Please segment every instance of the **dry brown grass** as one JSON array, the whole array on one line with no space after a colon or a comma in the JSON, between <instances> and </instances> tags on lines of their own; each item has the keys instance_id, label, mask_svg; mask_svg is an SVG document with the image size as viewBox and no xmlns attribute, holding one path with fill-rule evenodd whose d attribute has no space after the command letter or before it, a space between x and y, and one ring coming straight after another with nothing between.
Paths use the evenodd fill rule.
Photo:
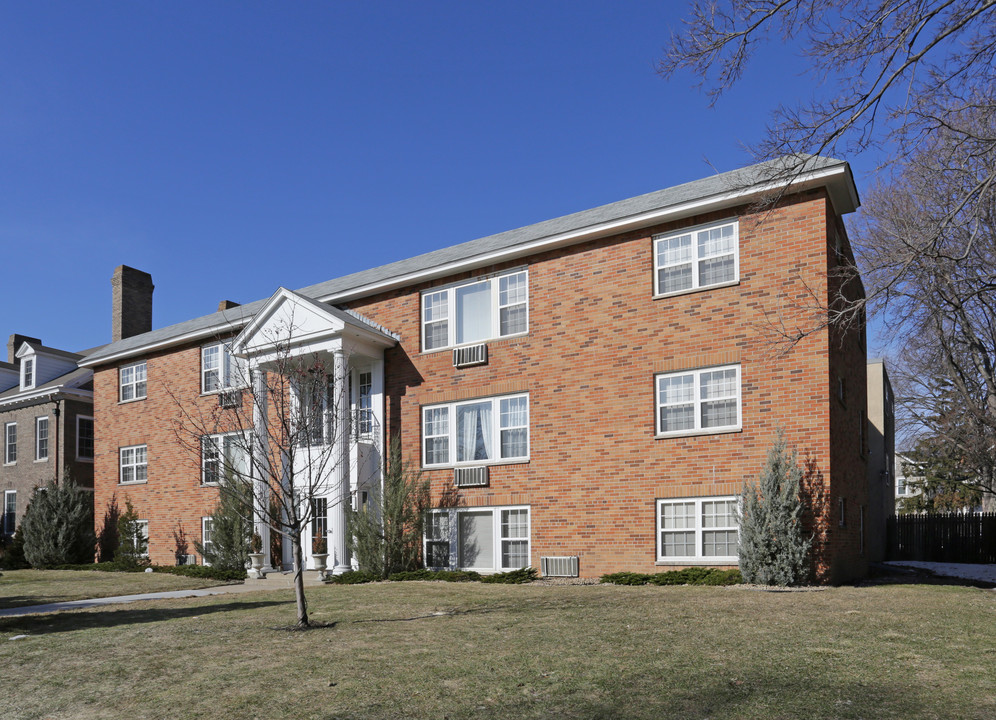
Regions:
<instances>
[{"instance_id":1,"label":"dry brown grass","mask_svg":"<svg viewBox=\"0 0 996 720\"><path fill-rule=\"evenodd\" d=\"M209 579L192 578L161 573L133 573L59 570L17 570L0 572L0 609L92 598L209 587L224 583Z\"/></svg>"},{"instance_id":2,"label":"dry brown grass","mask_svg":"<svg viewBox=\"0 0 996 720\"><path fill-rule=\"evenodd\" d=\"M308 591L315 619L335 626L304 632L282 630L295 619L290 590L144 603L89 611L0 620L0 716L22 718L964 718L996 718L996 592L974 588L900 585L787 593L753 591L739 588L576 586L557 587L392 583L362 586L325 586Z\"/></svg>"}]
</instances>

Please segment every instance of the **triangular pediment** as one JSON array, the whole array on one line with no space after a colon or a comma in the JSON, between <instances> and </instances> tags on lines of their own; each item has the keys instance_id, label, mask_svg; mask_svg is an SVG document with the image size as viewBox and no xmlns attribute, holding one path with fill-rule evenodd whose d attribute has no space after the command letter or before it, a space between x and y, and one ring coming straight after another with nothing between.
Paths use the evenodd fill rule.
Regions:
<instances>
[{"instance_id":1,"label":"triangular pediment","mask_svg":"<svg viewBox=\"0 0 996 720\"><path fill-rule=\"evenodd\" d=\"M285 288L281 287L275 292L233 342L233 351L239 355L250 355L262 352L270 352L277 346L288 348L325 341L341 335L345 323L332 312L332 308L313 301Z\"/></svg>"},{"instance_id":2,"label":"triangular pediment","mask_svg":"<svg viewBox=\"0 0 996 720\"><path fill-rule=\"evenodd\" d=\"M278 347L293 352L298 348L316 348L340 339L345 335L383 346L392 345L397 341L384 330L365 321L356 315L322 303L282 287L275 292L233 342L232 347L234 354L244 356L248 355L271 354Z\"/></svg>"}]
</instances>

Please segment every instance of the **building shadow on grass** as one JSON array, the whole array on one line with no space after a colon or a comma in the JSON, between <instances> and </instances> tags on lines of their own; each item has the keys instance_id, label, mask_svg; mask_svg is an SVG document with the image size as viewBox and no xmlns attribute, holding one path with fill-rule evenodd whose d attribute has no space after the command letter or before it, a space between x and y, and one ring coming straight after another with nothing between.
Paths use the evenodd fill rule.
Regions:
<instances>
[{"instance_id":1,"label":"building shadow on grass","mask_svg":"<svg viewBox=\"0 0 996 720\"><path fill-rule=\"evenodd\" d=\"M105 606L100 610L88 609L62 611L44 614L15 616L0 618L0 633L40 635L99 628L110 628L189 618L228 612L243 611L294 604L293 600L277 601L273 600L248 602L233 601L217 604L201 604L170 608L137 608L127 605Z\"/></svg>"}]
</instances>

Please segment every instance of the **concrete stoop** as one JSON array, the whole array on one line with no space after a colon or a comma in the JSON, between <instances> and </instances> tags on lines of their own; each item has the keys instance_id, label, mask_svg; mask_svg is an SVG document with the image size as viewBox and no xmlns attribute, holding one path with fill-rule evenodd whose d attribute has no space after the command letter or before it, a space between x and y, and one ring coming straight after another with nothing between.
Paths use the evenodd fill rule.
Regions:
<instances>
[{"instance_id":1,"label":"concrete stoop","mask_svg":"<svg viewBox=\"0 0 996 720\"><path fill-rule=\"evenodd\" d=\"M266 576L261 579L248 577L245 582L246 587L256 587L260 589L277 588L292 588L294 583L294 571L275 571L266 573ZM323 578L319 572L314 570L306 570L304 573L304 581L305 585L314 585L323 583Z\"/></svg>"}]
</instances>

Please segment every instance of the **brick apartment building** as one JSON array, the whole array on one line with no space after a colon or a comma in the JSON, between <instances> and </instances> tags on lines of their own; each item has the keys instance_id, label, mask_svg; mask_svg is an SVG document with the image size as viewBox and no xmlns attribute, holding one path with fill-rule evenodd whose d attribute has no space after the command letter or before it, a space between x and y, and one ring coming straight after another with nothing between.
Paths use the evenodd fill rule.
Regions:
<instances>
[{"instance_id":1,"label":"brick apartment building","mask_svg":"<svg viewBox=\"0 0 996 720\"><path fill-rule=\"evenodd\" d=\"M113 496L129 499L148 526L151 560L172 563L176 528L207 540L218 490L205 466L220 450L200 455L177 441L172 420L182 413L211 412L244 364L264 371L273 353L272 331L295 317L294 352L322 354L335 369L342 428L353 418L355 443L333 438L352 459L331 483L317 527L327 534L336 572L350 567L344 534L344 508L379 480L384 447L392 437L429 477L435 508L426 524L425 551L428 565L498 571L527 565L587 577L622 570L646 572L692 565L736 566L736 504L743 482L755 478L778 431L811 462L819 484L813 529L820 539L816 561L819 578L837 583L866 573L866 535L885 531L867 525L866 350L862 327L841 334L819 329L790 347L775 343L776 329L806 325L814 299L825 302L833 290L833 268L851 257L841 216L857 208L857 193L846 162L812 157L801 175L773 181L778 164L753 166L421 255L243 306L224 303L217 313L169 327L121 335L81 363L94 371L94 405L97 418L95 496L97 517ZM151 321L150 279L130 300L115 290L115 323ZM757 211L759 197L779 192L776 204Z\"/></svg>"},{"instance_id":2,"label":"brick apartment building","mask_svg":"<svg viewBox=\"0 0 996 720\"><path fill-rule=\"evenodd\" d=\"M0 362L0 482L0 534L7 538L13 535L29 504L35 489L53 480L74 482L86 490L93 487L94 429L92 371L78 366L84 355L47 347L37 338L16 334L10 336L7 347L8 362Z\"/></svg>"}]
</instances>

